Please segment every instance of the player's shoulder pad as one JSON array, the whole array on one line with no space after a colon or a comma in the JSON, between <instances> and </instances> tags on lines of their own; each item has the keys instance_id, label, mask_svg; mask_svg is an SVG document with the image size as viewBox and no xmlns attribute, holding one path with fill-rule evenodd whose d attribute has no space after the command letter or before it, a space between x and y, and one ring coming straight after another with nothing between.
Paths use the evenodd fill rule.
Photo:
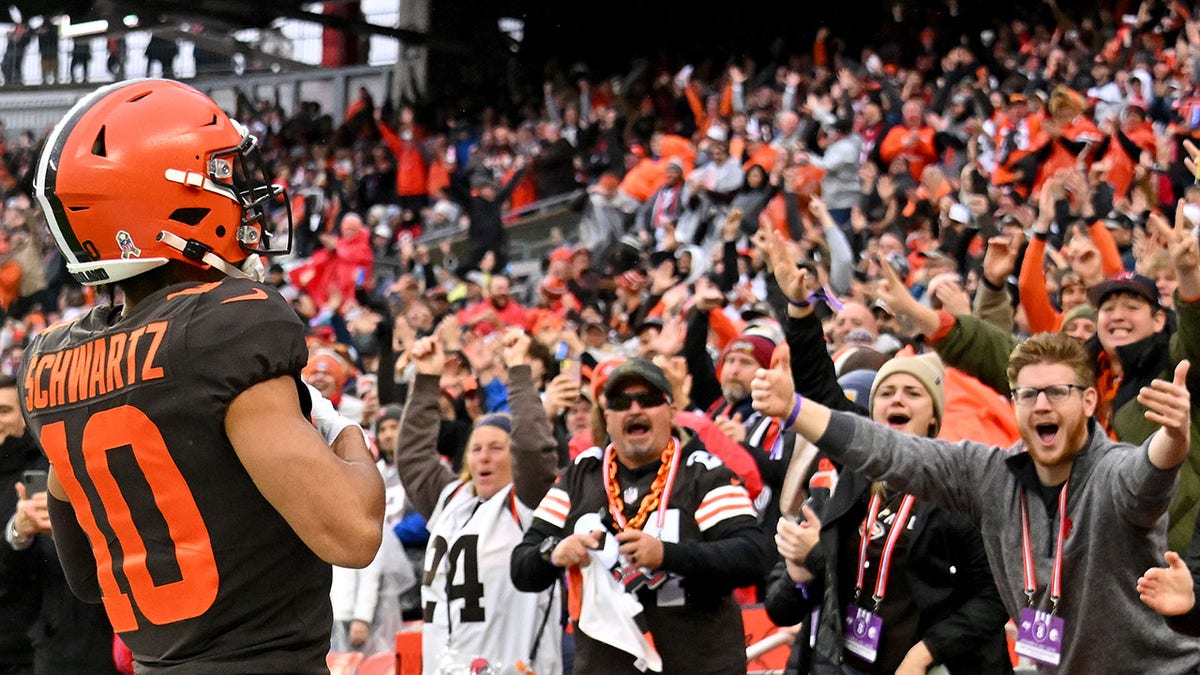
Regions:
<instances>
[{"instance_id":1,"label":"player's shoulder pad","mask_svg":"<svg viewBox=\"0 0 1200 675\"><path fill-rule=\"evenodd\" d=\"M192 317L219 326L232 322L238 324L248 321L260 325L267 323L291 323L302 329L303 325L292 306L274 287L244 278L227 278L220 281L188 287L171 293L167 296L168 301L193 303Z\"/></svg>"}]
</instances>

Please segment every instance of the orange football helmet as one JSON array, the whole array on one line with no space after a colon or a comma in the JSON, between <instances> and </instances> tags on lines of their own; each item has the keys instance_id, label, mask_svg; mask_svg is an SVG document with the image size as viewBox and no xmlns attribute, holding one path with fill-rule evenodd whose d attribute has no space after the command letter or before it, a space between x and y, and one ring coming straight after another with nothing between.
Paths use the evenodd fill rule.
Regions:
<instances>
[{"instance_id":1,"label":"orange football helmet","mask_svg":"<svg viewBox=\"0 0 1200 675\"><path fill-rule=\"evenodd\" d=\"M53 129L38 160L33 187L71 276L86 286L117 282L178 259L205 268L214 267L232 276L262 277L259 256L290 252L292 224L290 206L283 189L266 174L256 139L243 126L230 118L205 94L180 82L158 79L139 79L107 85L81 99ZM278 228L272 224L272 215L280 215Z\"/></svg>"}]
</instances>

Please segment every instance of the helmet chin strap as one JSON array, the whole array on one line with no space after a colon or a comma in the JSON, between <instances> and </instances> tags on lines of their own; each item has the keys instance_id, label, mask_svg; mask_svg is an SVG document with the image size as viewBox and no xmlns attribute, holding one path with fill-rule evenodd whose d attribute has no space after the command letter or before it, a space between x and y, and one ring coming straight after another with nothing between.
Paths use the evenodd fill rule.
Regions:
<instances>
[{"instance_id":1,"label":"helmet chin strap","mask_svg":"<svg viewBox=\"0 0 1200 675\"><path fill-rule=\"evenodd\" d=\"M221 271L228 276L238 278L248 278L260 282L264 280L266 270L258 255L249 255L240 267L226 261L209 250L189 246L189 241L182 238L170 232L164 230L159 233L158 240L167 245L177 250L188 259L204 263Z\"/></svg>"}]
</instances>

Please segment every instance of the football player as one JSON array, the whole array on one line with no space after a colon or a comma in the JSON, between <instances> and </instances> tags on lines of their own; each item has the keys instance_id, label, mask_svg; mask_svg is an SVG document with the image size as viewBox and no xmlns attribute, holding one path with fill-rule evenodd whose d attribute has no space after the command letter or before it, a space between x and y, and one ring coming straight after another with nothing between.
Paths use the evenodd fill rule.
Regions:
<instances>
[{"instance_id":1,"label":"football player","mask_svg":"<svg viewBox=\"0 0 1200 675\"><path fill-rule=\"evenodd\" d=\"M172 80L119 81L81 99L53 129L36 164L35 192L69 272L83 285L115 284L123 291L124 305L100 305L77 320L48 328L31 343L20 376L23 412L50 461L49 512L67 580L79 598L103 603L115 630L132 649L141 672L152 673L186 663L188 672L325 673L331 623L329 595L331 564L362 567L371 561L380 545L384 497L381 479L360 429L302 386L299 375L307 360L304 325L273 287L262 284L260 255L287 252L292 220L282 188L270 183L253 136L201 92Z\"/></svg>"}]
</instances>

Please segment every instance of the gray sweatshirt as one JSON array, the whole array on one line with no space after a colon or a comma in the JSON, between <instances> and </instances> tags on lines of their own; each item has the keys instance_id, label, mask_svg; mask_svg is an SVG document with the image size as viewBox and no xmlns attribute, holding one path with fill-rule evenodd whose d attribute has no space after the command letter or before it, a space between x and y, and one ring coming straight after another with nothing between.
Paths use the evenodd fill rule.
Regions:
<instances>
[{"instance_id":1,"label":"gray sweatshirt","mask_svg":"<svg viewBox=\"0 0 1200 675\"><path fill-rule=\"evenodd\" d=\"M1161 566L1166 544L1166 511L1173 492L1177 471L1154 468L1148 457L1148 440L1140 447L1111 441L1094 421L1086 448L1075 459L1068 486L1067 516L1071 524L1064 549L1063 590L1057 614L1065 620L1062 662L1058 668L1042 667L1043 672L1078 673L1191 673L1200 666L1200 641L1174 633L1160 616L1140 602L1135 587L1137 578L1149 567ZM1058 512L1049 515L1040 496L1022 483L1017 475L1033 471L1022 442L1006 450L967 441L952 443L895 432L856 415L834 412L827 431L817 444L832 458L869 478L969 515L979 527L1001 599L1014 620L1026 604L1023 586L1020 494L1025 490L1038 586L1034 606L1049 612L1048 588L1052 567Z\"/></svg>"}]
</instances>

